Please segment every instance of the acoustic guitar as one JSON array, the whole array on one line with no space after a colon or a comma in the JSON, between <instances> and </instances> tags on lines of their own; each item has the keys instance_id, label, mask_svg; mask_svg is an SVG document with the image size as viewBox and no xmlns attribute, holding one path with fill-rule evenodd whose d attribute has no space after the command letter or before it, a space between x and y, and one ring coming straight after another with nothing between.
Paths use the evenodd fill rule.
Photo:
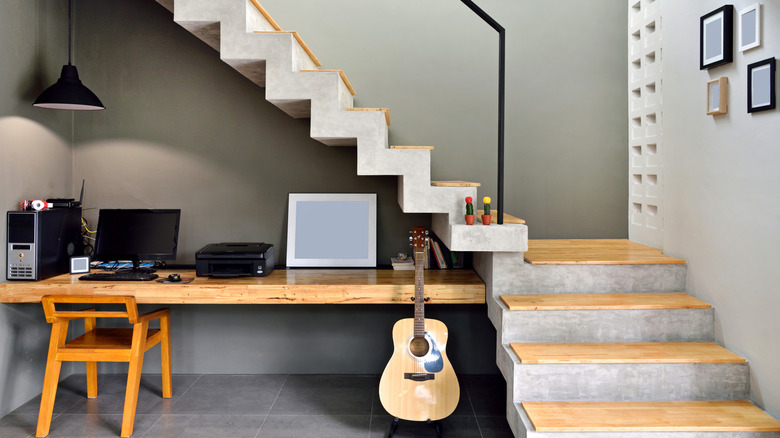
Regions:
<instances>
[{"instance_id":1,"label":"acoustic guitar","mask_svg":"<svg viewBox=\"0 0 780 438\"><path fill-rule=\"evenodd\" d=\"M456 407L459 400L460 390L457 378L446 354L446 345L448 337L447 327L441 321L424 318L424 253L428 237L424 227L413 227L412 238L415 261L415 282L414 317L397 321L392 332L394 352L380 379L379 391L380 401L388 413L398 419L413 421L437 421L450 415Z\"/></svg>"}]
</instances>

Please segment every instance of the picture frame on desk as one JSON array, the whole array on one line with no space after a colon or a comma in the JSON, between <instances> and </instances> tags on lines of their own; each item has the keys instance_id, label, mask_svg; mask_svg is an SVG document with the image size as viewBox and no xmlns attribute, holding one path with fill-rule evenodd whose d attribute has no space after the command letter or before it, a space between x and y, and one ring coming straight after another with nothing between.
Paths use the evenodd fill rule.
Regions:
<instances>
[{"instance_id":1,"label":"picture frame on desk","mask_svg":"<svg viewBox=\"0 0 780 438\"><path fill-rule=\"evenodd\" d=\"M287 267L376 267L377 243L377 195L373 193L289 193L287 248L286 263Z\"/></svg>"}]
</instances>

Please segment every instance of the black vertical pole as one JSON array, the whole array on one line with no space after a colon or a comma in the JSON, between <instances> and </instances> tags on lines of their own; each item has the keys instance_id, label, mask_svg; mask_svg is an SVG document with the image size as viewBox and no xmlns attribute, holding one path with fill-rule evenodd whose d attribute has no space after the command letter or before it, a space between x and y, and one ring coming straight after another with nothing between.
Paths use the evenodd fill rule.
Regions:
<instances>
[{"instance_id":1,"label":"black vertical pole","mask_svg":"<svg viewBox=\"0 0 780 438\"><path fill-rule=\"evenodd\" d=\"M498 173L497 202L498 206L497 215L497 221L499 225L503 224L504 176L504 148L505 126L505 32L502 27L499 33L499 69L498 124Z\"/></svg>"},{"instance_id":2,"label":"black vertical pole","mask_svg":"<svg viewBox=\"0 0 780 438\"><path fill-rule=\"evenodd\" d=\"M505 115L505 29L479 7L471 0L461 0L462 2L499 33L499 64L498 109L498 160L497 205L497 224L503 224L503 206L504 184L504 147Z\"/></svg>"}]
</instances>

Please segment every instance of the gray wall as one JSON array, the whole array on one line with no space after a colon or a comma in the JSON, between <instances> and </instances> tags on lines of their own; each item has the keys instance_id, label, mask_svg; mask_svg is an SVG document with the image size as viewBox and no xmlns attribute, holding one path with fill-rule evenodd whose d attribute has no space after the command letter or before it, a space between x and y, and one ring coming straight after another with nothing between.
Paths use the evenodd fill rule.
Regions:
<instances>
[{"instance_id":1,"label":"gray wall","mask_svg":"<svg viewBox=\"0 0 780 438\"><path fill-rule=\"evenodd\" d=\"M5 0L0 7L0 118L0 211L16 209L20 200L70 195L72 168L72 150L70 146L72 115L67 112L53 112L34 108L30 105L43 88L55 82L63 64L67 63L67 20L61 20L67 13L66 2L19 0ZM48 334L40 305L0 305L0 416L41 392ZM5 281L6 255L1 251L0 281ZM5 242L5 216L2 220L2 238Z\"/></svg>"},{"instance_id":2,"label":"gray wall","mask_svg":"<svg viewBox=\"0 0 780 438\"><path fill-rule=\"evenodd\" d=\"M206 243L223 240L263 240L276 244L281 261L285 255L287 193L302 191L379 193L379 261L407 248L405 237L412 224L429 224L429 215L403 215L397 205L395 177L357 177L354 149L327 147L308 138L308 121L291 119L264 100L264 92L218 60L218 54L174 23L171 14L152 0L122 1L78 0L75 17L75 61L82 79L107 105L107 111L79 113L35 112L27 106L45 86L55 81L63 60L39 58L40 49L64 54L65 9L58 0L18 1L2 3L2 53L19 51L23 61L13 67L15 77L0 77L3 114L36 121L56 139L72 167L47 164L47 181L29 176L30 190L7 190L6 176L13 164L2 157L3 200L8 210L24 197L63 196L74 193L86 178L85 215L94 225L99 207L182 207L181 262L192 262L194 251ZM626 237L626 4L604 0L597 8L589 1L485 1L480 3L508 29L506 212L528 219L532 237ZM284 28L299 31L327 68L343 68L358 92L357 105L391 107L391 143L435 146L432 173L436 179L469 179L484 183L480 195L495 196L496 34L458 2L303 1L263 1ZM390 353L390 331L393 321L411 314L408 306L173 306L175 372L380 372ZM450 357L459 373L494 373L495 333L482 306L430 306L429 313L450 326ZM28 311L40 338L30 343L12 334L0 336L3 351L25 353L45 346L46 325L36 306L2 306L7 313ZM5 384L14 401L4 404L0 414L40 390L42 358L34 358L29 391ZM24 31L6 25L23 8L29 22ZM18 368L2 376L7 383L22 375ZM7 369L18 364L5 354L0 362ZM156 355L147 359L148 372L157 369ZM25 134L26 139L40 146L47 143ZM57 42L46 36L58 28ZM30 85L29 77L45 77ZM24 158L39 157L31 149Z\"/></svg>"},{"instance_id":3,"label":"gray wall","mask_svg":"<svg viewBox=\"0 0 780 438\"><path fill-rule=\"evenodd\" d=\"M666 1L662 2L664 50L664 169L666 181L663 195L666 211L663 248L666 252L688 260L688 288L691 293L714 305L718 340L728 348L749 359L751 373L751 398L775 416L780 418L780 381L777 374L780 357L780 320L777 316L780 300L778 292L780 255L777 249L780 242L780 153L777 148L780 135L780 110L747 114L747 64L780 55L780 3L763 1L763 38L762 47L738 53L735 29L734 62L709 70L698 70L698 29L699 17L721 6L722 1L708 0L694 2ZM729 80L729 100L728 115L706 116L706 83L723 76ZM737 0L732 3L737 11L755 3L751 0Z\"/></svg>"},{"instance_id":4,"label":"gray wall","mask_svg":"<svg viewBox=\"0 0 780 438\"><path fill-rule=\"evenodd\" d=\"M528 220L530 238L627 238L627 68L627 2L615 0L478 0L478 4L505 27L507 36L506 153L505 211ZM298 31L326 68L344 69L357 92L356 105L390 107L391 125L390 144L433 145L432 179L463 179L482 183L478 196L496 196L498 34L457 0L330 0L326 2L302 0L263 0L262 4L283 28Z\"/></svg>"}]
</instances>

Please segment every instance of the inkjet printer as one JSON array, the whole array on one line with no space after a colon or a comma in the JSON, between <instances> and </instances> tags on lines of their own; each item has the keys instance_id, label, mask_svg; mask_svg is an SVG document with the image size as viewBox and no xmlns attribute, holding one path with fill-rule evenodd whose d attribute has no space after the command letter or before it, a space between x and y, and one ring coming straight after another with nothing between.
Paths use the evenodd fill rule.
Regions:
<instances>
[{"instance_id":1,"label":"inkjet printer","mask_svg":"<svg viewBox=\"0 0 780 438\"><path fill-rule=\"evenodd\" d=\"M250 276L263 277L269 275L274 269L275 258L273 244L262 243L216 243L207 245L196 253L196 276L227 277Z\"/></svg>"}]
</instances>

